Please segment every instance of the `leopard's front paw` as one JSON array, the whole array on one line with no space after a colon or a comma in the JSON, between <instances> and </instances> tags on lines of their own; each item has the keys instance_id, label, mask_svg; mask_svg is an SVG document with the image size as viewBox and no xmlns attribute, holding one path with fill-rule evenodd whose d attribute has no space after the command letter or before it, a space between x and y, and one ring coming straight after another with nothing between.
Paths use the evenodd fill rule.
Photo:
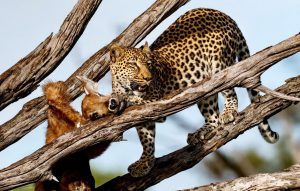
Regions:
<instances>
[{"instance_id":1,"label":"leopard's front paw","mask_svg":"<svg viewBox=\"0 0 300 191\"><path fill-rule=\"evenodd\" d=\"M132 177L141 177L147 175L153 167L155 163L155 158L150 158L152 159L146 158L145 159L141 159L132 164L128 167L128 171Z\"/></svg>"},{"instance_id":2,"label":"leopard's front paw","mask_svg":"<svg viewBox=\"0 0 300 191\"><path fill-rule=\"evenodd\" d=\"M201 142L200 138L198 137L197 132L193 133L189 133L187 139L187 143L190 145L196 145L200 142Z\"/></svg>"},{"instance_id":3,"label":"leopard's front paw","mask_svg":"<svg viewBox=\"0 0 300 191\"><path fill-rule=\"evenodd\" d=\"M214 135L210 133L214 130L215 127L210 125L205 124L202 128L201 128L197 130L197 131L193 133L189 133L188 135L187 142L189 145L193 145L194 146L200 144L198 143L202 143L206 140L210 139L210 138Z\"/></svg>"},{"instance_id":4,"label":"leopard's front paw","mask_svg":"<svg viewBox=\"0 0 300 191\"><path fill-rule=\"evenodd\" d=\"M222 124L227 124L234 121L238 114L236 110L226 110L228 111L224 111L220 116L220 120Z\"/></svg>"}]
</instances>

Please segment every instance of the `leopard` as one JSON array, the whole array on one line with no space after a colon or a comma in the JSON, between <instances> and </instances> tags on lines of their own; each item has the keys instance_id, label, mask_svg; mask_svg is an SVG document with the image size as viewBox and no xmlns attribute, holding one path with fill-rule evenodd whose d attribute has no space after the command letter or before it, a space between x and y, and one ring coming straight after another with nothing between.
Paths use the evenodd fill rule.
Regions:
<instances>
[{"instance_id":1,"label":"leopard","mask_svg":"<svg viewBox=\"0 0 300 191\"><path fill-rule=\"evenodd\" d=\"M131 47L127 47L114 43L110 49L110 68L112 79L112 94L121 96L128 105L138 105L160 100L173 92L182 90L196 83L206 79L232 65L249 57L250 53L245 39L241 31L234 20L224 13L217 10L206 8L198 8L189 11L182 15L172 24L149 46L147 42L142 46L137 48ZM196 145L200 144L207 134L223 124L233 123L238 114L238 100L234 88L229 88L220 92L224 97L224 107L223 111L219 111L218 100L218 94L212 95L198 101L197 105L205 120L204 125L195 132L188 134L187 143L191 145ZM143 151L139 160L129 166L128 170L132 177L139 177L147 175L151 170L155 163L155 121L148 121L137 126L136 127L139 138L143 148ZM270 127L266 118L258 126L261 134L266 141L270 143L275 143L279 138L278 133L273 131ZM247 89L251 102L253 102L260 98L259 92L252 89Z\"/></svg>"}]
</instances>

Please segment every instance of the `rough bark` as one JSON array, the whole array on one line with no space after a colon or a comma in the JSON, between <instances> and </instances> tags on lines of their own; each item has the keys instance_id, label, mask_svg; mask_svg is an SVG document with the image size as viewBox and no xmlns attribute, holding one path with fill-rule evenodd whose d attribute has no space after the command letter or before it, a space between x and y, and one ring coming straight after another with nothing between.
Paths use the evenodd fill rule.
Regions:
<instances>
[{"instance_id":1,"label":"rough bark","mask_svg":"<svg viewBox=\"0 0 300 191\"><path fill-rule=\"evenodd\" d=\"M0 75L0 111L11 103L16 101L21 98L25 97L38 87L38 83L50 74L58 66L73 47L83 32L95 12L102 1L103 0L97 0L93 1L87 0L80 0L74 7L72 11L68 15L61 26L59 32L54 35L50 35L31 52L24 58L19 61L4 73Z\"/></svg>"},{"instance_id":2,"label":"rough bark","mask_svg":"<svg viewBox=\"0 0 300 191\"><path fill-rule=\"evenodd\" d=\"M171 98L143 105L130 107L120 116L111 116L91 123L82 128L64 135L52 143L45 146L29 156L0 171L0 189L8 189L36 181L46 175L53 164L60 158L64 157L69 154L105 140L119 140L122 133L131 127L144 121L153 120L172 114L194 104L201 98L214 94L230 87L236 86L236 84L254 87L258 85L258 81L259 75L269 67L281 59L299 51L300 47L300 35L297 35L284 41L273 47L268 48L237 64L227 69L216 74L210 79L197 83L172 97ZM236 125L231 124L221 128L213 132L217 134L202 146L194 147L188 146L167 156L158 159L153 171L148 176L141 178L133 178L128 175L118 178L99 189L106 190L140 190L155 184L164 179L193 166L199 162L204 156L220 147L249 128L261 122L264 117L268 117L273 115L292 104L294 102L270 96L265 96L260 99L260 103L255 103L245 109L236 120ZM290 80L282 87L277 91L287 94L298 97L300 96L300 75L299 77Z\"/></svg>"},{"instance_id":3,"label":"rough bark","mask_svg":"<svg viewBox=\"0 0 300 191\"><path fill-rule=\"evenodd\" d=\"M150 8L132 22L126 30L112 42L118 43L124 46L134 46L141 40L156 26L164 19L190 0L157 0ZM44 97L38 97L26 103L16 116L12 119L0 126L0 151L21 138L45 120L46 118L45 112L47 107ZM76 78L77 75L83 75L98 81L102 77L106 74L109 69L109 61L108 48L110 47L111 43L110 44L102 48L86 61L84 63L76 72L67 79L66 84L71 95L71 99L73 100L77 97L82 94L80 83Z\"/></svg>"},{"instance_id":4,"label":"rough bark","mask_svg":"<svg viewBox=\"0 0 300 191\"><path fill-rule=\"evenodd\" d=\"M291 190L295 190L300 188L300 165L297 164L281 172L271 173L257 174L252 176L239 178L233 180L222 182L216 183L212 183L212 184L194 188L181 190L182 191L217 191L221 190L228 191L226 190L235 191L278 191Z\"/></svg>"}]
</instances>

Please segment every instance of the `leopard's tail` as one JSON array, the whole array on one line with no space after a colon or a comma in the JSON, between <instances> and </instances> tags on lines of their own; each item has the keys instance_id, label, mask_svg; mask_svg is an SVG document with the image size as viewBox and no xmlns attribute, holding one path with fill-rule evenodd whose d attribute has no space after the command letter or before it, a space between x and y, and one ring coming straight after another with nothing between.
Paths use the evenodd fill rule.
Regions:
<instances>
[{"instance_id":1,"label":"leopard's tail","mask_svg":"<svg viewBox=\"0 0 300 191\"><path fill-rule=\"evenodd\" d=\"M271 129L269 124L266 118L264 118L262 122L258 125L258 128L261 134L265 140L269 143L275 143L279 140L279 136L277 132L276 132ZM247 89L249 96L251 100L251 102L254 102L255 99L259 99L260 96L258 92L254 90L248 89Z\"/></svg>"},{"instance_id":2,"label":"leopard's tail","mask_svg":"<svg viewBox=\"0 0 300 191\"><path fill-rule=\"evenodd\" d=\"M276 132L271 129L269 124L266 118L265 118L262 123L261 122L258 126L258 128L263 138L269 143L275 143L279 140L279 136L277 132ZM249 57L250 55L248 47L246 42L243 36L241 36L240 44L239 44L237 54L238 61L241 61ZM249 97L252 103L255 101L253 100L259 99L260 96L258 92L254 90L250 89L247 89Z\"/></svg>"}]
</instances>

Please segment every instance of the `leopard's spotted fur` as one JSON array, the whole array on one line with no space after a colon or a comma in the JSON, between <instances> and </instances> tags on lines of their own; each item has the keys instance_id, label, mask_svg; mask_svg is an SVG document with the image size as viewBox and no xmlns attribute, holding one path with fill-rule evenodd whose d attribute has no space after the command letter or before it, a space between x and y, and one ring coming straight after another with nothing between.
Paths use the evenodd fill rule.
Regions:
<instances>
[{"instance_id":1,"label":"leopard's spotted fur","mask_svg":"<svg viewBox=\"0 0 300 191\"><path fill-rule=\"evenodd\" d=\"M158 100L167 94L175 90L181 89L200 81L210 76L235 63L237 58L239 61L249 57L249 51L245 40L236 23L228 16L218 11L210 9L196 9L188 12L175 21L149 48L147 44L141 48L132 48L115 45L111 48L111 68L113 84L113 94L123 95L129 104L138 104ZM205 125L196 132L188 136L188 143L194 145L199 143L204 137L207 132L216 127L221 123L228 123L234 121L237 111L238 101L234 89L228 89L221 92L225 96L224 111L219 115L217 94L202 100L197 104L205 119ZM134 176L142 176L148 173L154 164L154 146L155 122L149 122L138 127L137 128L143 148L143 153L141 159L129 167L129 172ZM268 142L275 143L279 136L270 129L266 120L259 126L262 134ZM249 90L252 100L258 96L257 92Z\"/></svg>"}]
</instances>

